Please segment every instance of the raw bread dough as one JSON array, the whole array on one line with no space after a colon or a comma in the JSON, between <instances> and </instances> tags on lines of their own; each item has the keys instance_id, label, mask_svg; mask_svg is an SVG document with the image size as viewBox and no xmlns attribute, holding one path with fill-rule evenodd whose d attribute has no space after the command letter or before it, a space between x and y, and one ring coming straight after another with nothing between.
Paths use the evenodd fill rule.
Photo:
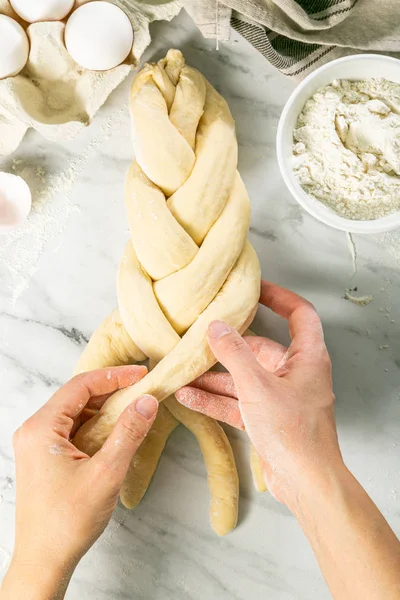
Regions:
<instances>
[{"instance_id":1,"label":"raw bread dough","mask_svg":"<svg viewBox=\"0 0 400 600\"><path fill-rule=\"evenodd\" d=\"M150 481L165 443L175 424L170 415L196 434L206 462L211 495L211 524L221 536L234 528L237 518L238 482L233 453L224 432L216 422L182 407L173 398L174 392L208 370L216 361L207 343L206 330L212 319L223 319L242 332L249 326L257 309L260 289L260 268L256 253L246 240L250 216L248 196L237 170L237 146L234 122L225 101L199 72L185 65L182 53L171 49L164 60L142 68L132 86L130 102L133 121L133 136L136 159L128 173L126 185L126 203L131 236L121 260L117 281L119 310L103 323L90 341L77 368L77 372L108 362L141 360L135 357L141 352L157 365L136 385L116 393L106 402L100 412L79 430L74 440L77 447L92 455L100 449L124 408L140 394L153 394L160 402L166 400L160 416L144 447L132 462L121 496L125 506L134 506L140 499ZM153 445L151 436L157 438Z\"/></svg>"},{"instance_id":2,"label":"raw bread dough","mask_svg":"<svg viewBox=\"0 0 400 600\"><path fill-rule=\"evenodd\" d=\"M211 494L210 513L210 523L218 535L224 535L233 529L237 522L237 510L239 495L239 482L232 449L224 430L215 420L182 406L172 395L164 402L172 415L194 434L198 442L206 465L208 476L208 482Z\"/></svg>"},{"instance_id":3,"label":"raw bread dough","mask_svg":"<svg viewBox=\"0 0 400 600\"><path fill-rule=\"evenodd\" d=\"M152 428L134 456L131 465L120 492L121 501L127 508L132 509L141 501L150 483L158 464L159 460L170 435L179 424L179 422L164 404L160 404L157 416Z\"/></svg>"},{"instance_id":4,"label":"raw bread dough","mask_svg":"<svg viewBox=\"0 0 400 600\"><path fill-rule=\"evenodd\" d=\"M259 455L253 444L250 444L250 463L253 479L254 486L258 492L263 492L267 491L261 460Z\"/></svg>"}]
</instances>

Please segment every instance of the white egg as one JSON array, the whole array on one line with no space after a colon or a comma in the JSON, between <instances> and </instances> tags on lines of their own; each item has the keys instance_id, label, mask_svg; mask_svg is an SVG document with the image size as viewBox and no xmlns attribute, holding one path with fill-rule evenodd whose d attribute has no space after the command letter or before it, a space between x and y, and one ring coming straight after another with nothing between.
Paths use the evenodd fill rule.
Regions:
<instances>
[{"instance_id":1,"label":"white egg","mask_svg":"<svg viewBox=\"0 0 400 600\"><path fill-rule=\"evenodd\" d=\"M30 212L32 200L30 189L26 182L18 176L2 172L0 172L0 233L7 233L11 231L23 222Z\"/></svg>"},{"instance_id":2,"label":"white egg","mask_svg":"<svg viewBox=\"0 0 400 600\"><path fill-rule=\"evenodd\" d=\"M61 20L66 17L71 10L74 4L74 0L10 0L13 9L22 19L30 23L42 21L54 21Z\"/></svg>"},{"instance_id":3,"label":"white egg","mask_svg":"<svg viewBox=\"0 0 400 600\"><path fill-rule=\"evenodd\" d=\"M95 1L84 5L73 12L67 23L65 31L65 40L66 46L73 59L81 66L86 69L100 71L112 69L120 64L126 59L132 48L133 42L133 32L131 24L126 14L117 6L107 2Z\"/></svg>"},{"instance_id":4,"label":"white egg","mask_svg":"<svg viewBox=\"0 0 400 600\"><path fill-rule=\"evenodd\" d=\"M4 15L0 15L0 79L15 75L22 70L28 60L29 52L29 43L28 38L23 28L13 19Z\"/></svg>"}]
</instances>

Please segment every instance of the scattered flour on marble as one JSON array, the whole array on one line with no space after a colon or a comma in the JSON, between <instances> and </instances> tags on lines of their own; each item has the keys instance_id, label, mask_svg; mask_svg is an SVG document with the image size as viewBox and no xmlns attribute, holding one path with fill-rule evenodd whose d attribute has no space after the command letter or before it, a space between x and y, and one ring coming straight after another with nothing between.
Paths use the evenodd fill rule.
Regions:
<instances>
[{"instance_id":1,"label":"scattered flour on marble","mask_svg":"<svg viewBox=\"0 0 400 600\"><path fill-rule=\"evenodd\" d=\"M383 314L386 319L392 324L395 324L396 320L392 318L392 308L394 304L395 309L397 306L396 298L393 304L392 292L392 281L390 277L384 277L383 284L381 286L379 291L386 296L386 302L383 303L383 307L382 305L378 307L378 312ZM386 248L386 250L390 250L390 248ZM386 262L383 266L387 266Z\"/></svg>"},{"instance_id":2,"label":"scattered flour on marble","mask_svg":"<svg viewBox=\"0 0 400 600\"><path fill-rule=\"evenodd\" d=\"M389 260L387 266L397 269L400 269L400 230L393 231L370 236L381 248L387 252Z\"/></svg>"},{"instance_id":3,"label":"scattered flour on marble","mask_svg":"<svg viewBox=\"0 0 400 600\"><path fill-rule=\"evenodd\" d=\"M33 192L33 204L30 216L19 228L9 234L0 237L0 286L11 291L11 303L13 308L20 297L29 286L30 282L36 271L39 260L49 241L61 236L71 214L80 210L72 201L73 187L87 163L101 145L119 132L123 117L126 115L126 106L113 112L108 118L98 133L87 146L82 154L70 160L65 168L60 171L52 173L48 172L42 167L35 164L30 159L20 158L14 159L11 169L16 174L25 179Z\"/></svg>"},{"instance_id":4,"label":"scattered flour on marble","mask_svg":"<svg viewBox=\"0 0 400 600\"><path fill-rule=\"evenodd\" d=\"M19 159L13 164L13 170L27 181L33 192L33 208L29 219L19 228L6 236L0 238L0 246L1 284L12 289L12 301L13 305L29 285L30 279L35 273L38 261L48 241L61 234L65 226L68 217L74 208L68 196L63 203L49 203L53 196L67 191L77 178L78 172L76 165L72 163L60 173L48 175L45 180L43 174L44 170L40 170L40 180L37 179L37 169L29 160ZM12 283L7 283L10 278Z\"/></svg>"}]
</instances>

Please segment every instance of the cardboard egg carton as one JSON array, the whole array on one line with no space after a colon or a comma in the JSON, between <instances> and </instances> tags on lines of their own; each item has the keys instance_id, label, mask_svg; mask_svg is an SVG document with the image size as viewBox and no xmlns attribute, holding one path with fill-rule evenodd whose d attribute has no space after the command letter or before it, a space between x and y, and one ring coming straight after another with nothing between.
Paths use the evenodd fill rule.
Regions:
<instances>
[{"instance_id":1,"label":"cardboard egg carton","mask_svg":"<svg viewBox=\"0 0 400 600\"><path fill-rule=\"evenodd\" d=\"M134 41L131 53L124 62L116 68L103 72L85 70L76 63L69 54L64 43L64 30L68 17L62 21L27 24L15 14L8 0L0 0L0 14L6 14L19 22L27 33L30 44L29 59L23 70L16 76L0 80L0 156L8 155L18 147L28 128L32 127L51 140L64 139L71 139L84 127L88 125L95 114L110 94L138 64L141 56L151 41L149 24L156 20L170 20L179 13L182 4L177 0L155 5L133 0L111 0L125 12L130 19L134 33ZM90 0L77 0L74 9Z\"/></svg>"}]
</instances>

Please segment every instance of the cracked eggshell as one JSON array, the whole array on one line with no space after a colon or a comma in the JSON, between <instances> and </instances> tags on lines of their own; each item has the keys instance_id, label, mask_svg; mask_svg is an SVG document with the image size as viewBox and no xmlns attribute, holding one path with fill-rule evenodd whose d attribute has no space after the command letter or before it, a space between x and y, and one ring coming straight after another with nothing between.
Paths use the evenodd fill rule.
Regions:
<instances>
[{"instance_id":1,"label":"cracked eggshell","mask_svg":"<svg viewBox=\"0 0 400 600\"><path fill-rule=\"evenodd\" d=\"M18 176L7 173L0 172L0 234L8 233L14 229L26 219L31 209L32 199L31 192L29 187L25 180Z\"/></svg>"}]
</instances>

